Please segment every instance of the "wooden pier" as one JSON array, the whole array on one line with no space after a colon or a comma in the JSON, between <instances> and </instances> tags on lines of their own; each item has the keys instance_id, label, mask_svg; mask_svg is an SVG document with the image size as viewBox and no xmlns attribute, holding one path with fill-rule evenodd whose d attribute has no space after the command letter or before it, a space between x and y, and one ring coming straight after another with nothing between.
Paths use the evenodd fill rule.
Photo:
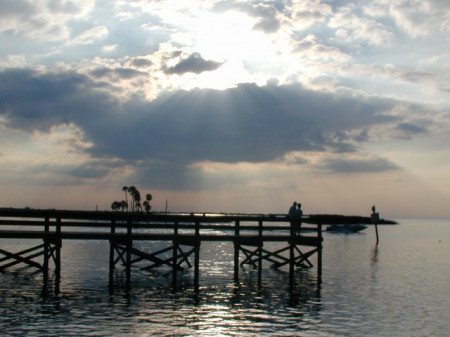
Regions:
<instances>
[{"instance_id":1,"label":"wooden pier","mask_svg":"<svg viewBox=\"0 0 450 337\"><path fill-rule=\"evenodd\" d=\"M208 214L201 213L177 214L81 211L17 209L3 208L0 212L0 239L20 239L39 240L39 244L18 252L10 252L0 247L0 272L22 263L43 272L44 288L48 283L50 266L53 262L55 294L60 293L62 241L67 240L109 240L109 283L114 284L114 270L122 263L126 276L126 288L130 287L132 266L146 270L166 266L171 267L174 290L176 288L178 272L185 268L194 268L194 286L198 292L200 271L199 265L201 243L207 241L232 242L234 246L234 279L238 281L240 267L247 264L256 268L260 280L263 261L269 261L273 268L287 267L292 281L295 268L312 268L311 257L317 253L317 270L319 283L321 279L322 263L322 225L345 220L324 216L303 217L300 235L296 233L288 218L284 215ZM167 246L154 251L143 251L133 244L140 241L163 242ZM271 251L265 244L270 242L279 242L281 247ZM361 218L355 219L345 218L348 223L366 221L370 224L370 218ZM41 261L36 259L42 257Z\"/></svg>"}]
</instances>

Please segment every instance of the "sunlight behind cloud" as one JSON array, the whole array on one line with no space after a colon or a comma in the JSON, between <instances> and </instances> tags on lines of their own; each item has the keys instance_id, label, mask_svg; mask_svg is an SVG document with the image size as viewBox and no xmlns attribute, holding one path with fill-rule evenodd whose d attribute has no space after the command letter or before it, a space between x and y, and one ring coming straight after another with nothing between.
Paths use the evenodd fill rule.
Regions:
<instances>
[{"instance_id":1,"label":"sunlight behind cloud","mask_svg":"<svg viewBox=\"0 0 450 337\"><path fill-rule=\"evenodd\" d=\"M260 84L265 84L269 78L282 74L279 68L273 65L285 63L287 55L280 53L280 43L284 40L276 41L276 35L268 35L253 29L255 23L254 19L242 13L231 11L218 14L198 11L195 15L197 20L191 21L183 16L177 16L178 22L183 22L182 17L188 21L182 26L186 28L181 32L172 35L174 45L180 44L186 46L182 49L188 53L197 52L206 59L224 63L215 71L210 73L206 72L198 75L184 73L183 78L172 78L173 84L184 89L190 89L195 87L221 89L233 87L239 83L253 82ZM287 49L286 45L282 47Z\"/></svg>"}]
</instances>

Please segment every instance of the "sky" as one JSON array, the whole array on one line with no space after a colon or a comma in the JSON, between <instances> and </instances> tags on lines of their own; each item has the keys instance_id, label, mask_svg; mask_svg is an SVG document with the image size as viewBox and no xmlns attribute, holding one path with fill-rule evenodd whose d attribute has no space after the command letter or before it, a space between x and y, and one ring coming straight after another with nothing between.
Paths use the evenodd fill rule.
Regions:
<instances>
[{"instance_id":1,"label":"sky","mask_svg":"<svg viewBox=\"0 0 450 337\"><path fill-rule=\"evenodd\" d=\"M112 202L124 200L123 186L136 186L143 194L152 193L152 210L196 211L263 213L286 213L293 201L302 202L304 214L330 214L369 215L374 203L382 217L450 217L450 2L446 0L301 1L265 0L242 1L170 0L1 0L0 8L0 207L108 210Z\"/></svg>"}]
</instances>

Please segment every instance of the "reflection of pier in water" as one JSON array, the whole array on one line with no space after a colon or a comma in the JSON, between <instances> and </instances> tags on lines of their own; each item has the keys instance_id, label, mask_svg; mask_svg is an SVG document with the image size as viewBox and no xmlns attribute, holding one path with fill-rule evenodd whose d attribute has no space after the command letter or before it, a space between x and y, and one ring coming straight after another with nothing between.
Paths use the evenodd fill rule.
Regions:
<instances>
[{"instance_id":1,"label":"reflection of pier in water","mask_svg":"<svg viewBox=\"0 0 450 337\"><path fill-rule=\"evenodd\" d=\"M126 287L130 287L132 266L147 270L165 266L171 268L173 287L176 288L178 273L187 267L194 267L194 287L198 292L200 267L199 268L201 242L231 242L234 246L234 278L238 282L240 266L251 265L257 270L259 284L262 276L263 261L270 262L272 267L278 269L285 268L289 269L289 281L293 284L294 270L314 267L310 259L316 254L317 268L317 281L321 283L322 257L322 224L334 223L326 216L310 216L302 219L301 235L297 235L285 215L211 214L175 214L111 212L11 209L0 209L0 238L11 239L41 240L42 243L18 252L10 252L0 248L0 271L23 264L43 272L44 288L48 284L51 261L54 267L55 293L59 293L59 287L61 275L61 260L62 240L109 240L109 284L114 285L114 271L120 262L124 266ZM141 248L138 242L159 243ZM36 259L43 256L42 264Z\"/></svg>"}]
</instances>

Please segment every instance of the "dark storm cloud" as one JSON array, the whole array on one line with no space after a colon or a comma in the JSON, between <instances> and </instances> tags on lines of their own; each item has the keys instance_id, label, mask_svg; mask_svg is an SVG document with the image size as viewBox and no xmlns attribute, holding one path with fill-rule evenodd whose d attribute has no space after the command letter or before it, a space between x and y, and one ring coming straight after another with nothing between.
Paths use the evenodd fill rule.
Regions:
<instances>
[{"instance_id":1,"label":"dark storm cloud","mask_svg":"<svg viewBox=\"0 0 450 337\"><path fill-rule=\"evenodd\" d=\"M223 63L203 59L199 53L193 53L185 59L181 60L178 64L172 67L166 69L163 71L167 74L182 74L190 72L198 74L207 71L211 71L215 70L220 67Z\"/></svg>"},{"instance_id":2,"label":"dark storm cloud","mask_svg":"<svg viewBox=\"0 0 450 337\"><path fill-rule=\"evenodd\" d=\"M377 172L381 172L393 170L397 170L398 168L396 165L386 159L382 158L365 158L355 159L336 158L332 159L327 159L317 167L334 173L360 173Z\"/></svg>"},{"instance_id":3,"label":"dark storm cloud","mask_svg":"<svg viewBox=\"0 0 450 337\"><path fill-rule=\"evenodd\" d=\"M36 13L36 8L26 1L20 0L2 0L0 3L0 18L3 17L7 18L16 17L25 18L32 14Z\"/></svg>"},{"instance_id":4,"label":"dark storm cloud","mask_svg":"<svg viewBox=\"0 0 450 337\"><path fill-rule=\"evenodd\" d=\"M425 133L427 132L426 128L409 123L399 123L396 128L397 130L408 133L409 134L414 134Z\"/></svg>"},{"instance_id":5,"label":"dark storm cloud","mask_svg":"<svg viewBox=\"0 0 450 337\"><path fill-rule=\"evenodd\" d=\"M243 84L235 88L222 91L206 89L168 93L151 102L140 100L120 102L107 92L104 83L100 86L87 77L73 73L41 74L24 70L0 71L0 114L5 120L5 126L30 132L35 130L48 131L53 126L70 123L79 127L92 146L88 151L95 158L117 158L133 163L144 162L147 168L143 171L173 176L195 178L195 171L188 169L190 164L202 161L209 161L233 163L242 161L253 162L263 162L275 160L292 151L314 151L347 153L357 151L359 142L367 140L367 130L378 124L397 122L400 117L392 117L384 113L394 108L396 101L374 98L368 99L338 96L333 94L310 91L297 84L259 87L253 84ZM372 172L374 165L345 165L341 162L329 162L330 166L337 170L362 171L366 169ZM89 167L74 170L72 176L86 176L105 175L105 171ZM381 162L373 164L379 169L387 166Z\"/></svg>"},{"instance_id":6,"label":"dark storm cloud","mask_svg":"<svg viewBox=\"0 0 450 337\"><path fill-rule=\"evenodd\" d=\"M96 179L106 177L110 171L108 167L104 167L98 163L85 163L78 165L68 165L70 164L62 165L49 164L43 165L30 167L30 173L36 174L37 173L45 173L56 174L73 178L82 179Z\"/></svg>"},{"instance_id":7,"label":"dark storm cloud","mask_svg":"<svg viewBox=\"0 0 450 337\"><path fill-rule=\"evenodd\" d=\"M141 58L136 58L131 62L131 66L132 65L138 68L145 68L149 67L153 64L150 60Z\"/></svg>"},{"instance_id":8,"label":"dark storm cloud","mask_svg":"<svg viewBox=\"0 0 450 337\"><path fill-rule=\"evenodd\" d=\"M97 78L106 77L122 79L129 79L141 76L143 75L143 73L139 71L133 69L127 68L112 69L106 68L100 68L90 72L90 76L91 75Z\"/></svg>"},{"instance_id":9,"label":"dark storm cloud","mask_svg":"<svg viewBox=\"0 0 450 337\"><path fill-rule=\"evenodd\" d=\"M419 126L415 124L404 122L402 122L397 125L394 130L395 130L397 138L401 139L408 140L417 135L421 134L425 134L427 133L427 129L425 127Z\"/></svg>"},{"instance_id":10,"label":"dark storm cloud","mask_svg":"<svg viewBox=\"0 0 450 337\"><path fill-rule=\"evenodd\" d=\"M105 87L104 83L97 84L91 81L85 76L69 72L40 74L32 71L19 69L0 72L0 114L8 118L7 126L28 131L47 131L54 126L74 122L81 126L87 118L99 123L98 117L105 117L106 112L117 108L117 101L108 94L94 90L100 87Z\"/></svg>"}]
</instances>

